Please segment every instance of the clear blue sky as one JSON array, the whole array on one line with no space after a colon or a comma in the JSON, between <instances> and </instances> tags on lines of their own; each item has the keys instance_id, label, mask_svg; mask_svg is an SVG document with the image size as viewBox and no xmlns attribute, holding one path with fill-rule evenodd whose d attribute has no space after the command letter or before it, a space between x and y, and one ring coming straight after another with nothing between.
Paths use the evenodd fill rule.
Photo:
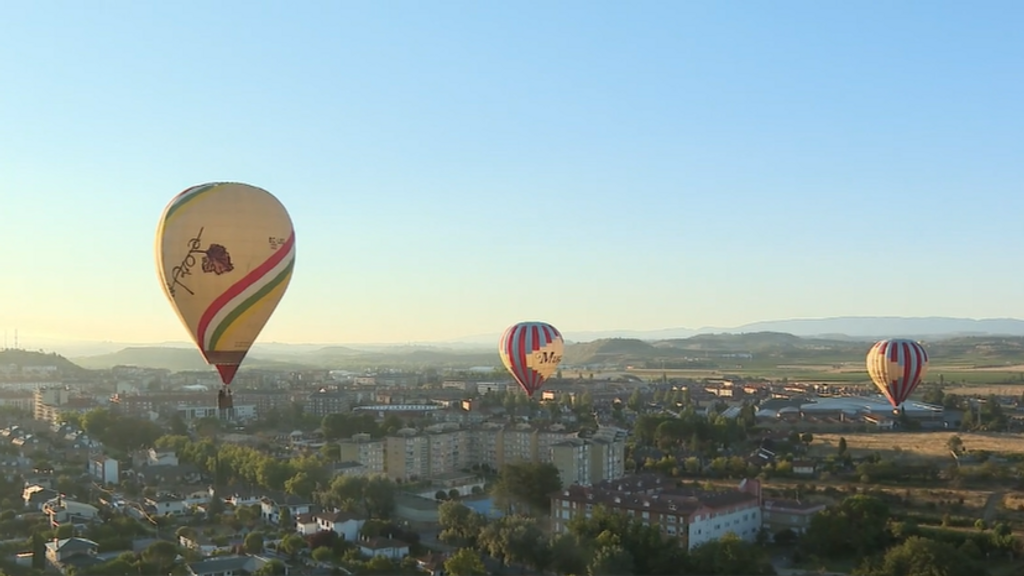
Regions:
<instances>
[{"instance_id":1,"label":"clear blue sky","mask_svg":"<svg viewBox=\"0 0 1024 576\"><path fill-rule=\"evenodd\" d=\"M161 291L153 262L155 224L168 199L188 186L217 179L249 182L274 192L290 210L299 236L295 280L260 340L300 342L390 342L436 340L500 331L514 320L543 319L567 331L734 325L777 318L852 315L1024 317L1024 34L1024 2L1002 2L371 2L122 1L4 3L0 14L0 230L3 234L0 326L28 334L137 343L186 338Z\"/></svg>"}]
</instances>

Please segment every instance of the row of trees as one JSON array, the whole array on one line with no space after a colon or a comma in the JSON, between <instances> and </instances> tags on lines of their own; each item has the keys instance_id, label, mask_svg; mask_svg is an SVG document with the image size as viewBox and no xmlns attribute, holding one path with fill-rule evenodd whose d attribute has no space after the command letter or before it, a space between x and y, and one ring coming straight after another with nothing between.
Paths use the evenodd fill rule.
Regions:
<instances>
[{"instance_id":1,"label":"row of trees","mask_svg":"<svg viewBox=\"0 0 1024 576\"><path fill-rule=\"evenodd\" d=\"M916 576L920 575L965 576L983 576L987 569L980 561L1000 555L1012 555L1018 552L1020 545L1007 525L999 524L990 531L972 533L935 528L920 527L910 521L894 521L887 502L873 496L855 495L816 515L806 533L801 539L799 549L801 554L827 560L850 559L863 559L855 572L859 576Z\"/></svg>"},{"instance_id":2,"label":"row of trees","mask_svg":"<svg viewBox=\"0 0 1024 576\"><path fill-rule=\"evenodd\" d=\"M515 565L564 574L603 576L640 574L653 576L686 574L721 575L769 575L775 572L762 549L733 535L699 546L688 554L676 541L664 539L658 528L643 525L633 517L609 512L598 506L590 518L575 518L568 523L568 532L549 540L534 517L511 515L492 521L456 502L445 502L439 509L442 542L463 548L444 566L451 576L477 576L485 573L479 556L488 555L510 566Z\"/></svg>"}]
</instances>

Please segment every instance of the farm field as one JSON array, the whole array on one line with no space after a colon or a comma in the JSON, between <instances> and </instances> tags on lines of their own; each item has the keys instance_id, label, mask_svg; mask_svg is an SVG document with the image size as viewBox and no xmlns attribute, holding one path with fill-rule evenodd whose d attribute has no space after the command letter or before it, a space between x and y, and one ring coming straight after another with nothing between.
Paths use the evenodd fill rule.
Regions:
<instances>
[{"instance_id":1,"label":"farm field","mask_svg":"<svg viewBox=\"0 0 1024 576\"><path fill-rule=\"evenodd\" d=\"M926 458L935 458L950 459L950 454L946 444L952 436L959 435L966 450L981 450L997 453L1024 453L1024 435L1008 433L964 433L943 431L914 433L888 432L814 435L814 440L810 447L810 454L825 456L836 453L840 436L846 439L848 451L855 456L878 452L885 456L890 456L895 453Z\"/></svg>"},{"instance_id":2,"label":"farm field","mask_svg":"<svg viewBox=\"0 0 1024 576\"><path fill-rule=\"evenodd\" d=\"M587 378L592 374L597 378L607 378L624 375L631 375L644 380L658 379L662 377L700 380L731 377L760 378L779 380L786 378L794 382L808 382L853 385L872 385L862 363L846 363L831 365L818 363L810 364L752 365L748 364L722 365L716 368L674 369L646 368L627 368L623 370L592 371L586 370L564 370L563 378ZM1024 365L988 366L975 366L971 364L930 365L926 383L937 383L941 379L947 387L958 387L957 394L978 394L979 392L966 390L975 386L1020 386L1024 392Z\"/></svg>"}]
</instances>

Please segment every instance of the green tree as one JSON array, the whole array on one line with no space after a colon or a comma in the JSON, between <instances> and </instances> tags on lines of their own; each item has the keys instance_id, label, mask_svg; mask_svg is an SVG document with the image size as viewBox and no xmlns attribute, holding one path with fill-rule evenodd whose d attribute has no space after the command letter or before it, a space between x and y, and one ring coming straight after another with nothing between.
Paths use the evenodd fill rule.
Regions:
<instances>
[{"instance_id":1,"label":"green tree","mask_svg":"<svg viewBox=\"0 0 1024 576\"><path fill-rule=\"evenodd\" d=\"M444 570L450 576L484 576L487 572L479 553L469 548L461 548L444 562Z\"/></svg>"},{"instance_id":2,"label":"green tree","mask_svg":"<svg viewBox=\"0 0 1024 576\"><path fill-rule=\"evenodd\" d=\"M32 535L32 550L33 554L32 563L32 568L36 570L44 570L46 567L46 554L45 541L42 536L38 531Z\"/></svg>"},{"instance_id":3,"label":"green tree","mask_svg":"<svg viewBox=\"0 0 1024 576\"><path fill-rule=\"evenodd\" d=\"M621 576L633 574L634 566L632 555L621 546L617 544L600 547L595 553L587 569L588 576Z\"/></svg>"},{"instance_id":4,"label":"green tree","mask_svg":"<svg viewBox=\"0 0 1024 576\"><path fill-rule=\"evenodd\" d=\"M144 551L141 558L147 563L157 568L160 573L167 573L173 565L179 553L178 546L173 543L166 541L158 541L149 545Z\"/></svg>"},{"instance_id":5,"label":"green tree","mask_svg":"<svg viewBox=\"0 0 1024 576\"><path fill-rule=\"evenodd\" d=\"M244 538L244 547L247 553L252 554L259 554L263 552L264 544L264 538L262 534L258 532L251 532Z\"/></svg>"},{"instance_id":6,"label":"green tree","mask_svg":"<svg viewBox=\"0 0 1024 576\"><path fill-rule=\"evenodd\" d=\"M516 463L505 465L502 469L494 489L494 496L508 508L519 502L538 512L547 512L550 508L550 494L562 489L562 484L558 470L552 463Z\"/></svg>"},{"instance_id":7,"label":"green tree","mask_svg":"<svg viewBox=\"0 0 1024 576\"><path fill-rule=\"evenodd\" d=\"M772 575L776 574L769 559L763 550L755 545L744 541L735 533L729 532L719 539L705 543L695 548L691 553L692 569L700 574L719 574Z\"/></svg>"},{"instance_id":8,"label":"green tree","mask_svg":"<svg viewBox=\"0 0 1024 576\"><path fill-rule=\"evenodd\" d=\"M275 559L266 563L254 572L252 576L283 576L286 572L287 569L284 563Z\"/></svg>"},{"instance_id":9,"label":"green tree","mask_svg":"<svg viewBox=\"0 0 1024 576\"><path fill-rule=\"evenodd\" d=\"M846 438L841 436L838 443L838 447L837 451L839 456L842 457L846 455L848 448Z\"/></svg>"},{"instance_id":10,"label":"green tree","mask_svg":"<svg viewBox=\"0 0 1024 576\"><path fill-rule=\"evenodd\" d=\"M984 565L974 562L958 548L936 540L912 536L903 543L888 550L880 561L867 561L853 573L857 576L985 576L988 572Z\"/></svg>"}]
</instances>

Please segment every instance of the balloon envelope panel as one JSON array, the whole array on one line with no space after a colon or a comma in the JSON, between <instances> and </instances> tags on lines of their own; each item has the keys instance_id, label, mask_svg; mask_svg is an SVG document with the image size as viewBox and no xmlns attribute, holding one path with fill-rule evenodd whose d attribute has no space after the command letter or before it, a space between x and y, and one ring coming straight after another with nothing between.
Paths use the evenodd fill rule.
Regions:
<instances>
[{"instance_id":1,"label":"balloon envelope panel","mask_svg":"<svg viewBox=\"0 0 1024 576\"><path fill-rule=\"evenodd\" d=\"M240 363L279 303L290 281L295 262L295 236L291 220L284 206L270 193L257 187L234 183L211 183L190 188L174 198L165 209L158 226L156 251L158 271L164 291L208 363L219 365L236 365Z\"/></svg>"},{"instance_id":2,"label":"balloon envelope panel","mask_svg":"<svg viewBox=\"0 0 1024 576\"><path fill-rule=\"evenodd\" d=\"M556 372L564 351L564 341L559 331L549 324L541 322L522 322L509 327L503 334L499 342L499 354L504 365L527 394L531 396L542 387L543 383Z\"/></svg>"},{"instance_id":3,"label":"balloon envelope panel","mask_svg":"<svg viewBox=\"0 0 1024 576\"><path fill-rule=\"evenodd\" d=\"M919 343L905 339L889 339L877 342L868 353L866 359L867 370L872 380L894 407L900 406L909 397L926 375L929 361L927 353Z\"/></svg>"}]
</instances>

